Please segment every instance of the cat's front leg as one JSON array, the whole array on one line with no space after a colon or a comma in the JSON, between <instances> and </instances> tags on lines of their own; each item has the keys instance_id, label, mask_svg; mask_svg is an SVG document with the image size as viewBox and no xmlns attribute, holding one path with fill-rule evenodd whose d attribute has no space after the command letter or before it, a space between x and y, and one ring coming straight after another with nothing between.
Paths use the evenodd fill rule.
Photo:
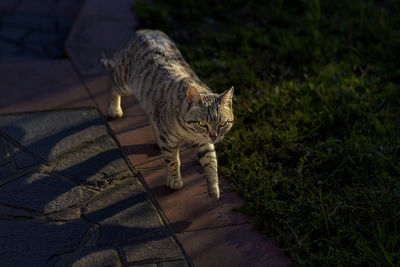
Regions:
<instances>
[{"instance_id":1,"label":"cat's front leg","mask_svg":"<svg viewBox=\"0 0 400 267\"><path fill-rule=\"evenodd\" d=\"M122 109L121 108L121 95L117 93L115 87L113 86L110 91L110 99L108 115L112 118L114 119L122 117L123 113Z\"/></svg>"},{"instance_id":2,"label":"cat's front leg","mask_svg":"<svg viewBox=\"0 0 400 267\"><path fill-rule=\"evenodd\" d=\"M179 143L175 140L174 142L171 138L167 136L160 136L156 139L158 139L158 144L164 157L165 163L166 163L167 175L166 185L172 189L178 190L183 187L183 182L181 178L180 167L181 164L179 156Z\"/></svg>"},{"instance_id":3,"label":"cat's front leg","mask_svg":"<svg viewBox=\"0 0 400 267\"><path fill-rule=\"evenodd\" d=\"M208 194L215 199L219 199L220 194L219 191L218 178L217 163L217 159L214 144L210 143L204 144L192 144L192 145L196 151L201 165L204 169L207 179Z\"/></svg>"}]
</instances>

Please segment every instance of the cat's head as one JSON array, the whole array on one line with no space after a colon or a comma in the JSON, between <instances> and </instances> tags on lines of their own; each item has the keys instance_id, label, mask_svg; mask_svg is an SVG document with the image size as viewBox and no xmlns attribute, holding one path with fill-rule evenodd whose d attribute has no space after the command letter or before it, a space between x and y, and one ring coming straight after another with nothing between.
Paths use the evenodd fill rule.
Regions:
<instances>
[{"instance_id":1,"label":"cat's head","mask_svg":"<svg viewBox=\"0 0 400 267\"><path fill-rule=\"evenodd\" d=\"M207 93L209 94L200 94L195 87L190 87L187 91L187 95L186 99L187 103L187 110L184 116L184 120L190 130L193 131L193 134L199 141L216 143L222 140L224 136L232 127L234 118L232 106L233 87L221 94Z\"/></svg>"}]
</instances>

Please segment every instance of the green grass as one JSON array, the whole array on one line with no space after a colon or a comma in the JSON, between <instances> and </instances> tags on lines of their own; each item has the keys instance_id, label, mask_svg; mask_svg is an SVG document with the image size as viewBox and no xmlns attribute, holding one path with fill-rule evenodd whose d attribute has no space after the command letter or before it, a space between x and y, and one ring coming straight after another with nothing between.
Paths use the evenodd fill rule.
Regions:
<instances>
[{"instance_id":1,"label":"green grass","mask_svg":"<svg viewBox=\"0 0 400 267\"><path fill-rule=\"evenodd\" d=\"M234 128L217 148L221 172L231 183L235 191L247 200L247 206L237 208L253 216L260 230L273 237L295 265L380 266L399 266L400 258L400 18L400 1L337 0L333 1L303 0L238 1L182 0L164 1L159 0L150 2L139 1L133 6L142 28L161 29L174 39L189 63L203 81L219 93L235 85L234 107L236 116Z\"/></svg>"}]
</instances>

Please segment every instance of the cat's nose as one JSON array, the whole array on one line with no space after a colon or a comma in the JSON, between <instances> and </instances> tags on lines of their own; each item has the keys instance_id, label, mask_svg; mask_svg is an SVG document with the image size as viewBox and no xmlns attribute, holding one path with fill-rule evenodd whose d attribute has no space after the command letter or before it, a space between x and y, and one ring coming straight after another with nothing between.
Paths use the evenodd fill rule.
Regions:
<instances>
[{"instance_id":1,"label":"cat's nose","mask_svg":"<svg viewBox=\"0 0 400 267\"><path fill-rule=\"evenodd\" d=\"M213 142L214 141L217 139L217 133L210 133L209 135Z\"/></svg>"}]
</instances>

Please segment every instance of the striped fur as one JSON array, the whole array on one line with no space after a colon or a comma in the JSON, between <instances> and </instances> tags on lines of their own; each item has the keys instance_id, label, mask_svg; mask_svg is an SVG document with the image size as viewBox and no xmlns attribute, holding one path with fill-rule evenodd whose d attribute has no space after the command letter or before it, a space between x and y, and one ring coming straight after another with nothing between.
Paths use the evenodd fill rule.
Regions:
<instances>
[{"instance_id":1,"label":"striped fur","mask_svg":"<svg viewBox=\"0 0 400 267\"><path fill-rule=\"evenodd\" d=\"M111 60L102 57L101 62L106 69L112 70L112 76L111 99L109 109L109 115L113 118L121 117L123 113L120 103L121 96L133 95L138 99L141 106L149 116L158 144L164 156L167 169L167 186L173 189L180 189L183 185L180 172L179 143L186 141L190 143L196 151L200 162L204 169L207 177L208 193L215 198L219 198L217 159L214 147L215 143L221 141L224 135L230 130L234 119L232 105L233 88L221 94L215 94L203 83L199 79L186 62L174 43L161 31L139 30L126 47L117 52Z\"/></svg>"}]
</instances>

